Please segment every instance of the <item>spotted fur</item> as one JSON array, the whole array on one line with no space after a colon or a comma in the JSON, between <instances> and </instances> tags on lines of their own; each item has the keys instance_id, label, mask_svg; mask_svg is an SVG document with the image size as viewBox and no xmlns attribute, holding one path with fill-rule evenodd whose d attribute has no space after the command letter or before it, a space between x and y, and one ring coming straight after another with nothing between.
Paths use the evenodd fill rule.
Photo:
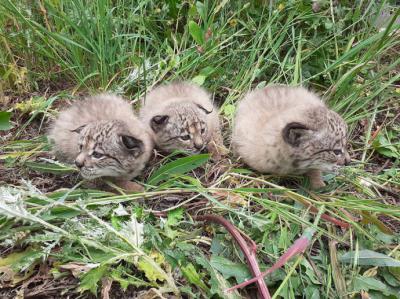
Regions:
<instances>
[{"instance_id":1,"label":"spotted fur","mask_svg":"<svg viewBox=\"0 0 400 299\"><path fill-rule=\"evenodd\" d=\"M337 113L328 109L320 99L314 94L301 87L272 86L250 92L239 104L236 114L232 140L233 150L239 156L251 167L260 172L282 174L304 174L311 170L326 171L335 171L341 166L349 162L350 158L346 149L347 141L347 127L344 121Z\"/></svg>"},{"instance_id":2,"label":"spotted fur","mask_svg":"<svg viewBox=\"0 0 400 299\"><path fill-rule=\"evenodd\" d=\"M174 150L182 150L194 153L200 152L206 148L214 136L220 136L220 130L217 110L211 102L209 94L204 90L198 86L187 83L174 83L169 85L157 87L146 96L145 104L140 112L140 116L144 123L151 129L156 147L165 152L171 152Z\"/></svg>"},{"instance_id":3,"label":"spotted fur","mask_svg":"<svg viewBox=\"0 0 400 299\"><path fill-rule=\"evenodd\" d=\"M75 163L78 167L82 176L88 179L92 179L100 177L114 177L126 179L130 179L139 175L150 157L153 145L151 138L146 129L134 114L131 105L119 97L104 94L92 97L85 100L75 102L72 106L61 113L52 125L49 136L54 145L54 151L58 159L71 163Z\"/></svg>"}]
</instances>

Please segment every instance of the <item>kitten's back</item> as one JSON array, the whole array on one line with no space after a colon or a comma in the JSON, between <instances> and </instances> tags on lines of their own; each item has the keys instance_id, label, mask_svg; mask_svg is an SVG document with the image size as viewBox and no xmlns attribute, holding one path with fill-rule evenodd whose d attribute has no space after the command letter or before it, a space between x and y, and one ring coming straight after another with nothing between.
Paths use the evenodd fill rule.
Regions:
<instances>
[{"instance_id":1,"label":"kitten's back","mask_svg":"<svg viewBox=\"0 0 400 299\"><path fill-rule=\"evenodd\" d=\"M202 88L196 85L192 84L188 82L174 82L167 85L162 85L157 87L146 95L144 109L141 110L141 112L146 119L146 115L149 111L153 115L157 114L156 110L158 111L162 111L168 106L174 103L178 104L181 102L185 102L189 101L200 105L209 111L213 110L213 106L210 100L210 95Z\"/></svg>"},{"instance_id":2,"label":"kitten's back","mask_svg":"<svg viewBox=\"0 0 400 299\"><path fill-rule=\"evenodd\" d=\"M239 104L235 116L232 140L233 149L237 156L241 156L246 163L255 169L264 172L270 171L270 160L273 159L279 160L278 155L280 150L283 153L285 146L282 137L282 130L288 123L295 122L304 123L306 112L321 107L325 107L324 103L315 95L302 87L272 86L263 89L255 90L247 94ZM282 161L280 172L287 172L288 168L284 165L286 161Z\"/></svg>"},{"instance_id":3,"label":"kitten's back","mask_svg":"<svg viewBox=\"0 0 400 299\"><path fill-rule=\"evenodd\" d=\"M302 111L324 106L323 102L315 95L311 93L306 89L302 87L273 86L253 91L246 95L243 100L239 104L237 110L237 116L236 121L240 121L245 118L253 123L260 123L261 125L276 118L286 118L284 119L296 118L300 115ZM249 114L255 117L248 118L245 116Z\"/></svg>"}]
</instances>

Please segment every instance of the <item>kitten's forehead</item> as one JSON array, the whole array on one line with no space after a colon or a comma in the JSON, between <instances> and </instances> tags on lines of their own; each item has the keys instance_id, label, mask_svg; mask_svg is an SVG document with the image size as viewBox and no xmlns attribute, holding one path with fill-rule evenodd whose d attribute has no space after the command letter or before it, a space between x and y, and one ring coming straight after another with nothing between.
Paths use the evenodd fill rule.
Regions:
<instances>
[{"instance_id":1,"label":"kitten's forehead","mask_svg":"<svg viewBox=\"0 0 400 299\"><path fill-rule=\"evenodd\" d=\"M89 124L83 129L80 135L80 142L88 147L95 147L99 143L103 143L107 144L110 140L114 140L119 133L124 131L125 126L122 122L118 121L103 121Z\"/></svg>"},{"instance_id":2,"label":"kitten's forehead","mask_svg":"<svg viewBox=\"0 0 400 299\"><path fill-rule=\"evenodd\" d=\"M347 125L341 116L340 116L336 113L330 110L327 116L327 127L328 135L332 136L332 139L337 141L341 141L342 144L346 139L347 131Z\"/></svg>"},{"instance_id":3,"label":"kitten's forehead","mask_svg":"<svg viewBox=\"0 0 400 299\"><path fill-rule=\"evenodd\" d=\"M186 129L189 130L189 128L193 127L193 126L197 128L198 126L203 127L204 127L205 123L205 117L204 113L201 113L198 108L193 105L189 106L184 105L174 110L173 110L171 114L171 123L175 124L182 129Z\"/></svg>"}]
</instances>

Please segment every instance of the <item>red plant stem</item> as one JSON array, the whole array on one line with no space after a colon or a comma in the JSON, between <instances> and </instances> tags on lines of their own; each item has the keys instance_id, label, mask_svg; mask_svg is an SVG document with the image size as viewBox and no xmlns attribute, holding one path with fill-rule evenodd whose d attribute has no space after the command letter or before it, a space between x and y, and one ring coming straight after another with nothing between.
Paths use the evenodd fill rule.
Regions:
<instances>
[{"instance_id":1,"label":"red plant stem","mask_svg":"<svg viewBox=\"0 0 400 299\"><path fill-rule=\"evenodd\" d=\"M337 219L333 217L326 214L322 214L321 217L323 219L336 225L346 229L350 227L350 224L343 221Z\"/></svg>"},{"instance_id":2,"label":"red plant stem","mask_svg":"<svg viewBox=\"0 0 400 299\"><path fill-rule=\"evenodd\" d=\"M262 273L244 282L227 289L226 292L230 292L236 289L244 287L257 281L261 278L264 279L264 275L265 276L273 272L284 265L289 259L296 255L300 253L304 253L304 252L307 248L309 241L307 238L302 236L294 242L292 246L283 254L273 266Z\"/></svg>"},{"instance_id":3,"label":"red plant stem","mask_svg":"<svg viewBox=\"0 0 400 299\"><path fill-rule=\"evenodd\" d=\"M212 222L217 223L225 227L225 228L232 236L238 244L245 256L253 277L257 277L261 275L261 272L258 265L255 254L254 250L249 249L248 245L242 235L236 227L228 221L221 216L213 215L203 215L194 217L195 220L202 221ZM268 289L263 278L258 278L256 282L261 299L270 299L271 297L269 293Z\"/></svg>"},{"instance_id":4,"label":"red plant stem","mask_svg":"<svg viewBox=\"0 0 400 299\"><path fill-rule=\"evenodd\" d=\"M324 213L324 214L321 215L321 218L336 225L346 229L350 227L350 224L348 223L337 219ZM308 208L309 208L310 211L314 213L318 213L319 211L318 209L311 204L305 201L301 200L301 202L299 199L299 202Z\"/></svg>"}]
</instances>

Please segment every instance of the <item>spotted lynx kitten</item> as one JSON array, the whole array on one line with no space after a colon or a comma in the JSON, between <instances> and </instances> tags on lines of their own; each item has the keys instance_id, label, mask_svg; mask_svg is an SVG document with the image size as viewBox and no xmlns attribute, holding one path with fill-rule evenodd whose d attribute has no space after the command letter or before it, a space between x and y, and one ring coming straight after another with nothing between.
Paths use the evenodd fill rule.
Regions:
<instances>
[{"instance_id":1,"label":"spotted lynx kitten","mask_svg":"<svg viewBox=\"0 0 400 299\"><path fill-rule=\"evenodd\" d=\"M146 101L140 112L140 117L152 132L156 147L165 152L171 152L174 150L184 150L193 153L198 153L205 149L212 153L214 158L218 157L223 146L219 123L218 112L211 102L209 94L203 89L198 86L189 83L181 82L157 87L146 96Z\"/></svg>"},{"instance_id":2,"label":"spotted lynx kitten","mask_svg":"<svg viewBox=\"0 0 400 299\"><path fill-rule=\"evenodd\" d=\"M301 87L273 86L249 92L240 103L237 110L233 132L232 143L234 152L243 159L246 164L258 171L266 173L283 174L305 174L309 176L312 188L319 188L325 185L321 176L322 171L336 171L339 166L346 165L351 161L346 148L347 142L346 138L347 126L343 119L335 112L328 109L316 95Z\"/></svg>"},{"instance_id":3,"label":"spotted lynx kitten","mask_svg":"<svg viewBox=\"0 0 400 299\"><path fill-rule=\"evenodd\" d=\"M69 108L61 112L50 130L49 137L54 144L54 151L58 159L71 163L75 163L83 177L87 179L94 179L100 177L111 177L116 178L120 186L128 190L133 183L128 181L139 175L150 157L153 144L150 136L143 125L134 114L131 105L121 98L113 95L102 94L88 98L83 101L77 101Z\"/></svg>"}]
</instances>

